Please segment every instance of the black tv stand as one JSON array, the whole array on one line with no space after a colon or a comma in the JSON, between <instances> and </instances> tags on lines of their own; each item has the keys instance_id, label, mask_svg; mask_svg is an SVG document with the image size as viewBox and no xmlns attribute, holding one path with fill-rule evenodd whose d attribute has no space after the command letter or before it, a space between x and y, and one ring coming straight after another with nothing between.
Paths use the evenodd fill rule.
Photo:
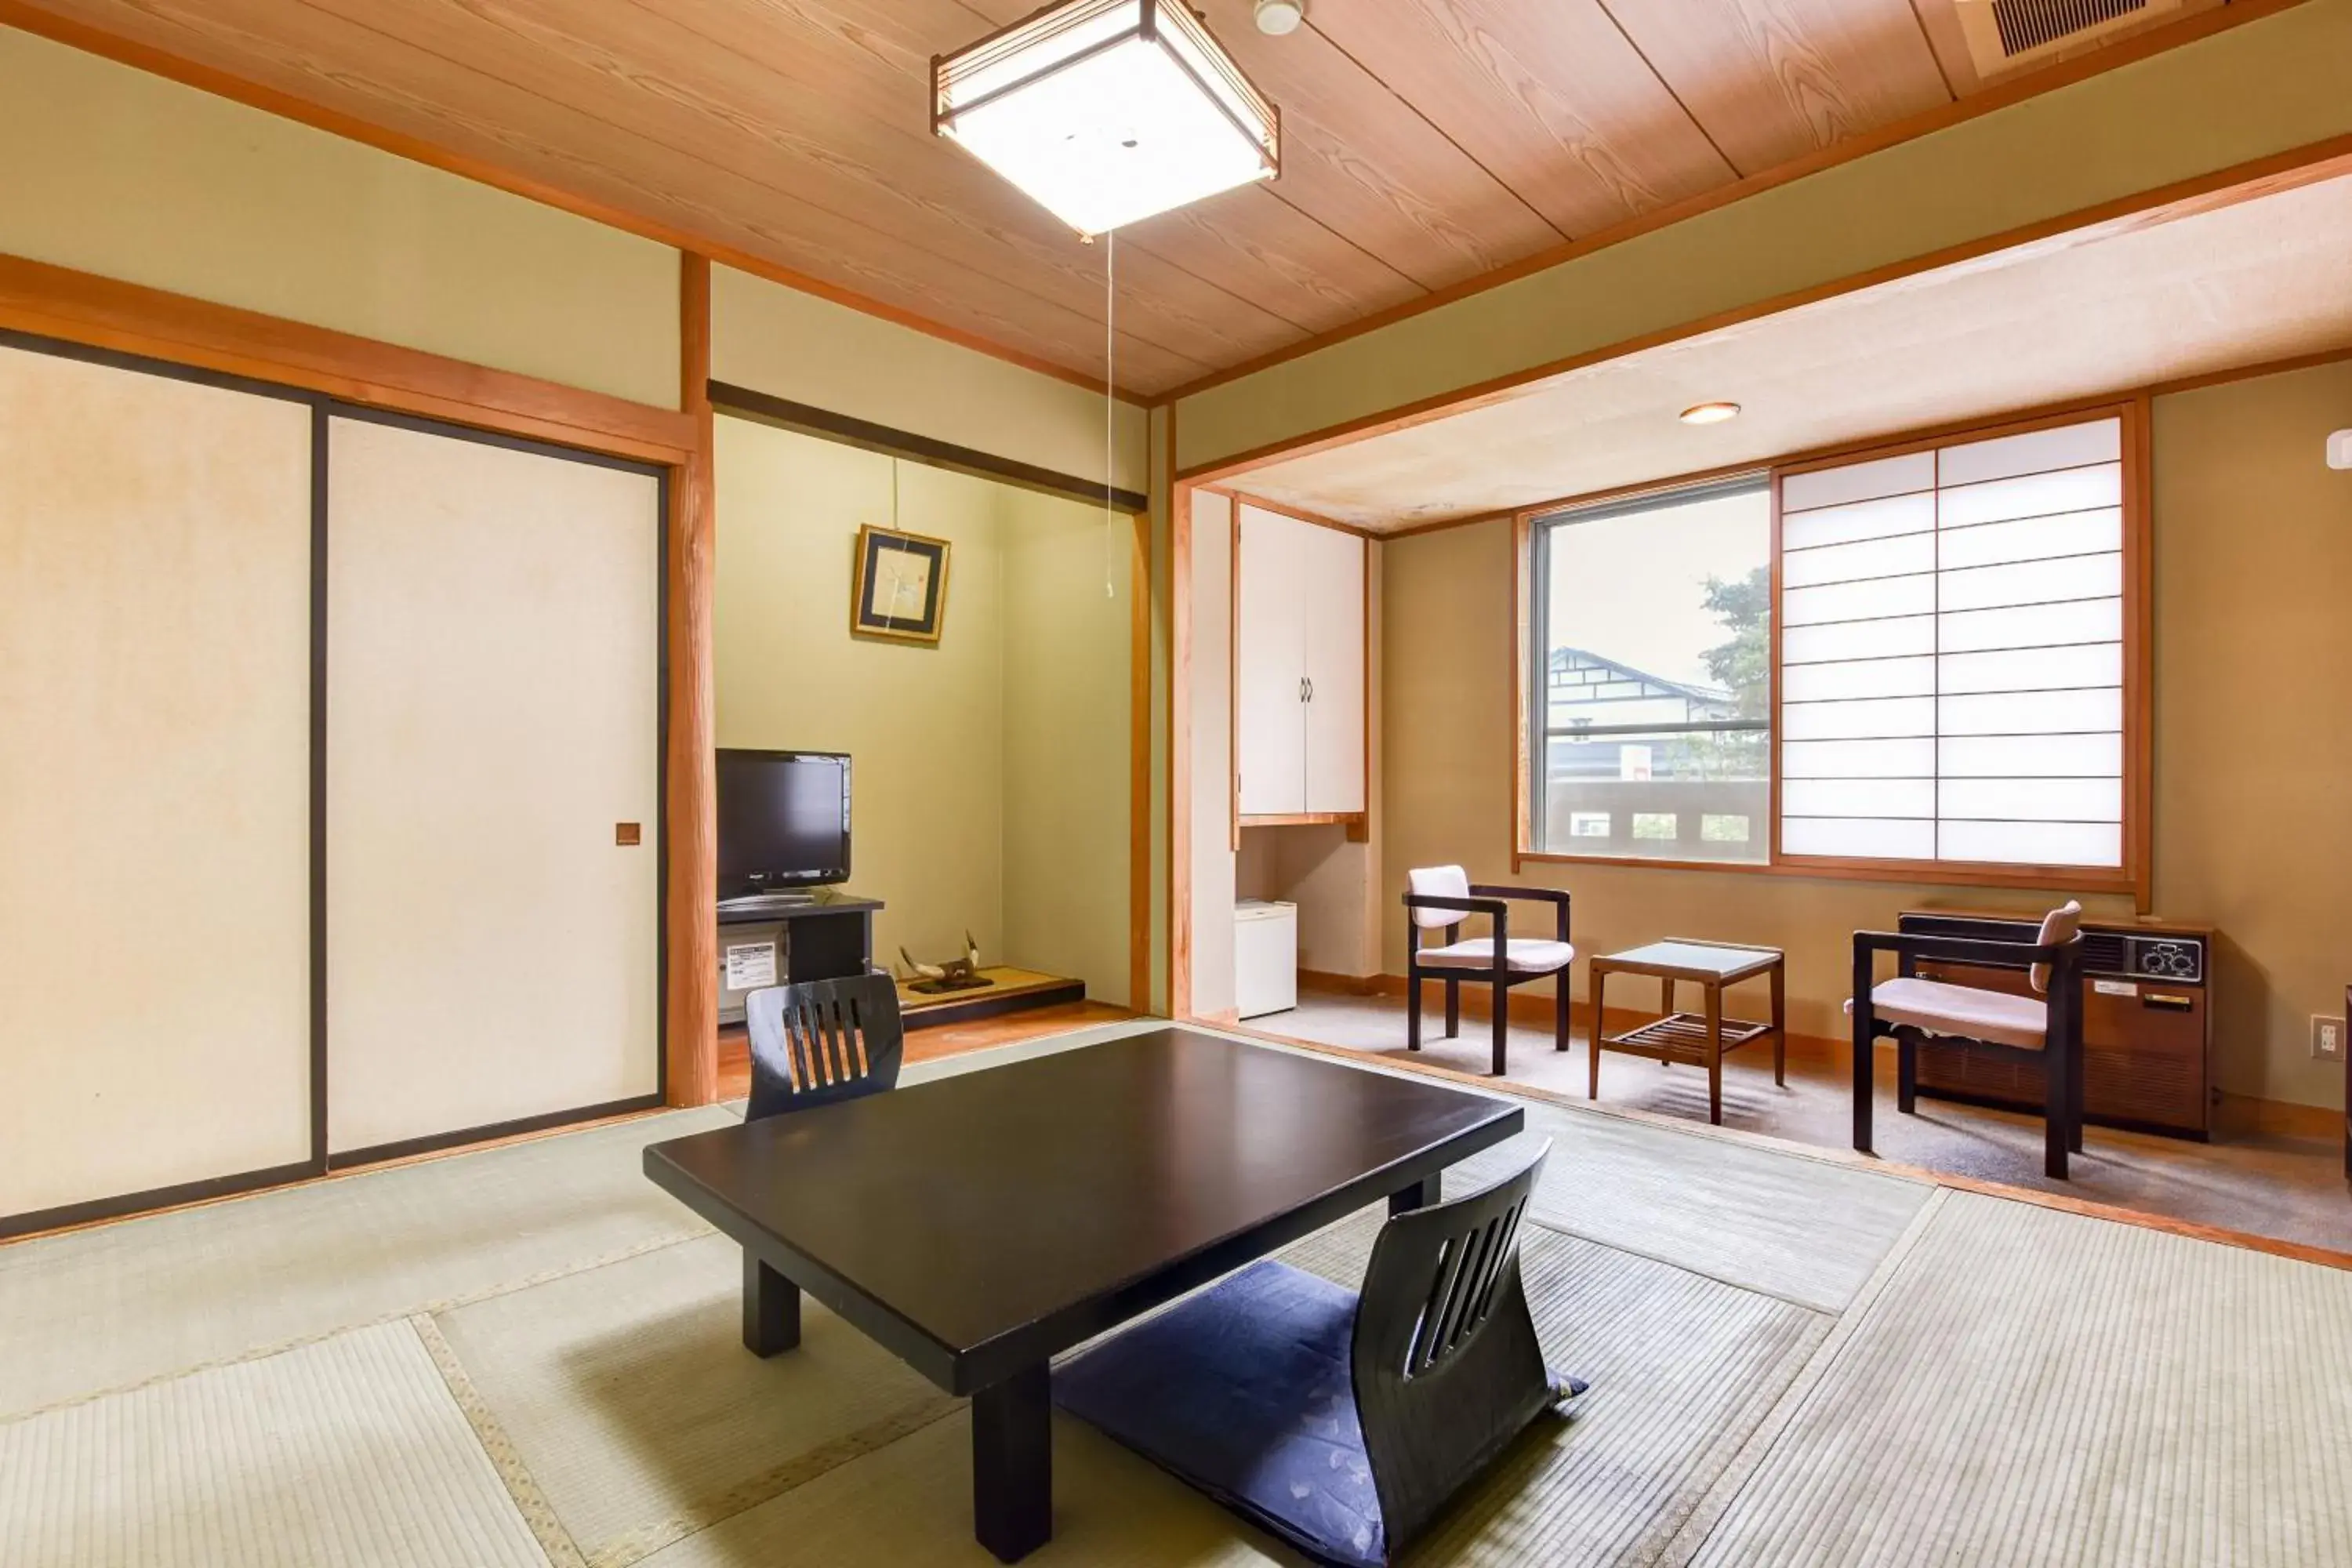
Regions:
<instances>
[{"instance_id":1,"label":"black tv stand","mask_svg":"<svg viewBox=\"0 0 2352 1568\"><path fill-rule=\"evenodd\" d=\"M712 979L724 996L727 927L781 925L778 979L785 984L850 976L866 972L872 965L872 922L874 914L885 907L881 900L861 898L840 889L820 889L759 894L720 900L716 908L721 970Z\"/></svg>"},{"instance_id":2,"label":"black tv stand","mask_svg":"<svg viewBox=\"0 0 2352 1568\"><path fill-rule=\"evenodd\" d=\"M806 889L783 891L759 892L720 900L718 907L722 922L730 919L767 918L794 910L814 908L820 901L816 893Z\"/></svg>"}]
</instances>

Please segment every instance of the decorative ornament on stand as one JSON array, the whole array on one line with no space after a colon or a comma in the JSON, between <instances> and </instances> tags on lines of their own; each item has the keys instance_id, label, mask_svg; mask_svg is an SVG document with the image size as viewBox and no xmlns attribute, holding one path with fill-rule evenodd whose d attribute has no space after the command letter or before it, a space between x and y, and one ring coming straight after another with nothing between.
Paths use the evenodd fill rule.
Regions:
<instances>
[{"instance_id":1,"label":"decorative ornament on stand","mask_svg":"<svg viewBox=\"0 0 2352 1568\"><path fill-rule=\"evenodd\" d=\"M931 965L914 959L903 944L900 949L901 969L898 976L910 990L928 995L986 987L995 983L979 973L980 957L975 941L967 930L964 956Z\"/></svg>"}]
</instances>

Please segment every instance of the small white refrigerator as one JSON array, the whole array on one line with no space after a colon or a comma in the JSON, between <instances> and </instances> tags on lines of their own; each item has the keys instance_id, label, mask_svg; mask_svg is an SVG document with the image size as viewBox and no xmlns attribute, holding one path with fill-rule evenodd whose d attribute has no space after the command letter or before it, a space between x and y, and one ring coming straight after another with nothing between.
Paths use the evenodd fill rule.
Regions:
<instances>
[{"instance_id":1,"label":"small white refrigerator","mask_svg":"<svg viewBox=\"0 0 2352 1568\"><path fill-rule=\"evenodd\" d=\"M1297 1007L1297 906L1291 902L1244 900L1235 905L1234 967L1237 1017L1245 1019Z\"/></svg>"}]
</instances>

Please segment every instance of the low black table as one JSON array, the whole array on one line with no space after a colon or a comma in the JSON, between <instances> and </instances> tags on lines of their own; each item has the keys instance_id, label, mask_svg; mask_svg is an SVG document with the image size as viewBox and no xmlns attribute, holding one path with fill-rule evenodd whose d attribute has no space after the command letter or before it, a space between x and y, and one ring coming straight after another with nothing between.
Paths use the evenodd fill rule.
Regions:
<instances>
[{"instance_id":1,"label":"low black table","mask_svg":"<svg viewBox=\"0 0 2352 1568\"><path fill-rule=\"evenodd\" d=\"M1383 1197L1396 1213L1436 1200L1442 1169L1519 1132L1524 1113L1505 1100L1180 1028L1167 1028L654 1145L645 1151L646 1173L745 1248L744 1338L754 1352L769 1356L796 1344L803 1289L950 1393L971 1395L975 1534L1001 1561L1013 1562L1051 1538L1049 1357Z\"/></svg>"}]
</instances>

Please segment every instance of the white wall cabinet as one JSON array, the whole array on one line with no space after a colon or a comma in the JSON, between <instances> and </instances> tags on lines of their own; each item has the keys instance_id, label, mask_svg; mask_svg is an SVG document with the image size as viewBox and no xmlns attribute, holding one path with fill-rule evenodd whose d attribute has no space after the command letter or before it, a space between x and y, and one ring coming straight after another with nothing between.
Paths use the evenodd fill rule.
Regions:
<instances>
[{"instance_id":1,"label":"white wall cabinet","mask_svg":"<svg viewBox=\"0 0 2352 1568\"><path fill-rule=\"evenodd\" d=\"M1245 503L1240 507L1235 625L1235 721L1239 813L1242 818L1361 813L1366 809L1365 542L1357 535L1276 514Z\"/></svg>"}]
</instances>

